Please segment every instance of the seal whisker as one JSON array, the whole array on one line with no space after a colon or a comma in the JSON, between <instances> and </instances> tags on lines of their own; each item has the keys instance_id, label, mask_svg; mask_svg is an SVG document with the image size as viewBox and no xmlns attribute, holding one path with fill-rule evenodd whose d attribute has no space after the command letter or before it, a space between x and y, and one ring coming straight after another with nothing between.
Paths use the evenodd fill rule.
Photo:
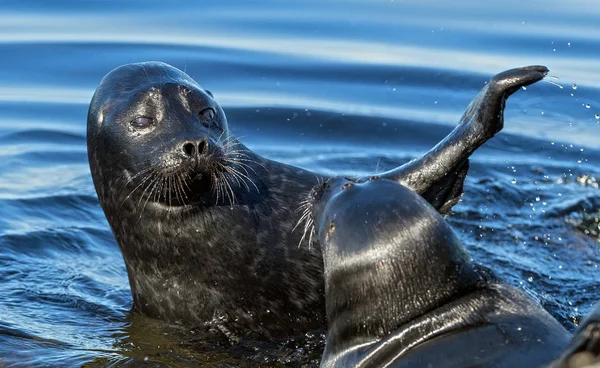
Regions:
<instances>
[{"instance_id":1,"label":"seal whisker","mask_svg":"<svg viewBox=\"0 0 600 368\"><path fill-rule=\"evenodd\" d=\"M173 184L172 181L173 179L171 175L166 175L167 179L167 189L165 195L168 199L168 203L169 207L167 209L169 213L171 211L172 203L172 198L171 193L173 193L172 184Z\"/></svg>"},{"instance_id":2,"label":"seal whisker","mask_svg":"<svg viewBox=\"0 0 600 368\"><path fill-rule=\"evenodd\" d=\"M217 141L217 144L219 144L223 143L222 138L225 133L225 130L222 130L221 134L218 137L216 141ZM221 145L224 147L225 147L225 144Z\"/></svg>"},{"instance_id":3,"label":"seal whisker","mask_svg":"<svg viewBox=\"0 0 600 368\"><path fill-rule=\"evenodd\" d=\"M128 174L129 178L128 179L125 183L124 185L127 185L137 178L150 172L154 170L154 168L153 167L149 167L145 169L144 169L137 173L131 176L132 175Z\"/></svg>"},{"instance_id":4,"label":"seal whisker","mask_svg":"<svg viewBox=\"0 0 600 368\"><path fill-rule=\"evenodd\" d=\"M221 184L219 179L215 173L213 173L211 174L211 178L213 185L214 189L216 193L216 203L219 203L221 188Z\"/></svg>"},{"instance_id":5,"label":"seal whisker","mask_svg":"<svg viewBox=\"0 0 600 368\"><path fill-rule=\"evenodd\" d=\"M238 186L240 185L240 181L238 177L233 176L231 172L229 167L220 163L219 164L223 170L222 177L223 175L223 180L228 180L233 179Z\"/></svg>"},{"instance_id":6,"label":"seal whisker","mask_svg":"<svg viewBox=\"0 0 600 368\"><path fill-rule=\"evenodd\" d=\"M234 160L228 159L224 159L223 161L227 162L239 167L240 169L244 171L246 175L249 175L249 173L246 167L250 168L252 171L252 168L247 165L242 165ZM255 174L257 173L255 172L254 172Z\"/></svg>"},{"instance_id":7,"label":"seal whisker","mask_svg":"<svg viewBox=\"0 0 600 368\"><path fill-rule=\"evenodd\" d=\"M145 208L154 191L156 190L157 186L160 181L161 177L158 172L153 172L154 177L147 187L145 189L142 196L141 196L139 202L138 200L137 208L139 209L139 213L138 222L141 221L141 218ZM144 197L146 197L146 201L145 201L143 206L142 207L141 203ZM148 194L148 189L150 189L149 193Z\"/></svg>"},{"instance_id":8,"label":"seal whisker","mask_svg":"<svg viewBox=\"0 0 600 368\"><path fill-rule=\"evenodd\" d=\"M314 225L313 227L314 222L311 216L308 216L308 220L306 221L303 233L298 245L298 247L300 247L308 232L309 236L308 243L309 250L311 248L313 235L315 234Z\"/></svg>"},{"instance_id":9,"label":"seal whisker","mask_svg":"<svg viewBox=\"0 0 600 368\"><path fill-rule=\"evenodd\" d=\"M224 180L223 181L228 189L229 191L226 192L229 198L230 204L232 207L236 200L235 194L230 184L229 180L227 176L223 176Z\"/></svg>"},{"instance_id":10,"label":"seal whisker","mask_svg":"<svg viewBox=\"0 0 600 368\"><path fill-rule=\"evenodd\" d=\"M233 139L233 137L229 135L228 135L223 142L224 142L224 147L230 147L238 145L243 145L239 141L238 139L243 138L245 136L240 136L236 139Z\"/></svg>"},{"instance_id":11,"label":"seal whisker","mask_svg":"<svg viewBox=\"0 0 600 368\"><path fill-rule=\"evenodd\" d=\"M315 234L314 221L312 215L312 189L311 192L302 199L299 203L299 205L293 213L301 213L301 214L296 224L291 231L295 231L300 225L304 223L303 232L298 244L300 248L302 243L305 239L307 234L309 235L308 244L310 249L312 242L313 235Z\"/></svg>"},{"instance_id":12,"label":"seal whisker","mask_svg":"<svg viewBox=\"0 0 600 368\"><path fill-rule=\"evenodd\" d=\"M153 201L160 201L162 194L164 179L163 175L159 175L156 181L155 186L155 187L151 193L152 194Z\"/></svg>"},{"instance_id":13,"label":"seal whisker","mask_svg":"<svg viewBox=\"0 0 600 368\"><path fill-rule=\"evenodd\" d=\"M236 158L232 158L226 157L222 159L225 161L241 167L244 167L250 170L255 174L257 174L256 170L246 162L255 163L254 161L244 159Z\"/></svg>"},{"instance_id":14,"label":"seal whisker","mask_svg":"<svg viewBox=\"0 0 600 368\"><path fill-rule=\"evenodd\" d=\"M296 230L300 225L304 221L309 217L309 213L306 208L302 210L302 213L299 219L296 224L292 229L292 232Z\"/></svg>"},{"instance_id":15,"label":"seal whisker","mask_svg":"<svg viewBox=\"0 0 600 368\"><path fill-rule=\"evenodd\" d=\"M227 188L226 187L225 182L226 182L225 178L221 177L217 177L217 182L219 190L218 192L219 192L222 199L223 200L225 200L225 197L228 196ZM217 198L217 202L219 202L218 200L218 196Z\"/></svg>"},{"instance_id":16,"label":"seal whisker","mask_svg":"<svg viewBox=\"0 0 600 368\"><path fill-rule=\"evenodd\" d=\"M191 191L192 190L189 184L189 181L193 180L189 171L186 171L182 173L182 182L184 186L185 184L185 189L188 189L186 190ZM186 193L186 197L187 199L187 195Z\"/></svg>"},{"instance_id":17,"label":"seal whisker","mask_svg":"<svg viewBox=\"0 0 600 368\"><path fill-rule=\"evenodd\" d=\"M188 198L186 193L183 187L183 183L182 176L186 174L179 172L175 175L175 181L177 185L175 187L177 200L181 203L186 203L188 202Z\"/></svg>"},{"instance_id":18,"label":"seal whisker","mask_svg":"<svg viewBox=\"0 0 600 368\"><path fill-rule=\"evenodd\" d=\"M238 186L242 186L241 185L245 186L248 191L249 189L249 188L245 181L241 180L241 179L232 168L226 167L225 170L226 170L226 174L225 175L229 177L234 180L235 180L235 184Z\"/></svg>"},{"instance_id":19,"label":"seal whisker","mask_svg":"<svg viewBox=\"0 0 600 368\"><path fill-rule=\"evenodd\" d=\"M179 174L180 185L180 189L185 198L186 201L189 201L189 197L188 197L186 189L189 191L190 189L188 182L187 182L190 178L189 172L188 171L184 171Z\"/></svg>"},{"instance_id":20,"label":"seal whisker","mask_svg":"<svg viewBox=\"0 0 600 368\"><path fill-rule=\"evenodd\" d=\"M153 170L147 177L148 180L150 180L144 187L137 204L137 206L139 206L143 200L146 195L148 191L152 186L155 181L158 180L157 177L157 172Z\"/></svg>"},{"instance_id":21,"label":"seal whisker","mask_svg":"<svg viewBox=\"0 0 600 368\"><path fill-rule=\"evenodd\" d=\"M249 192L250 188L248 184L249 183L254 187L258 194L260 191L254 181L249 178L248 176L232 167L227 167L227 171L232 175L238 179L245 187Z\"/></svg>"},{"instance_id":22,"label":"seal whisker","mask_svg":"<svg viewBox=\"0 0 600 368\"><path fill-rule=\"evenodd\" d=\"M141 187L151 178L152 178L152 171L150 174L145 176L137 186L133 188L127 196L121 201L120 205L122 205L133 195L135 191ZM127 181L125 185L133 180L131 179ZM152 170L147 170L143 173L147 173ZM135 175L138 176L140 175Z\"/></svg>"},{"instance_id":23,"label":"seal whisker","mask_svg":"<svg viewBox=\"0 0 600 368\"><path fill-rule=\"evenodd\" d=\"M226 170L229 172L235 173L252 184L256 189L258 192L258 188L254 182L251 178L248 171L244 168L246 167L240 165L239 168L243 170L244 172L243 174L241 171L234 167L230 166L225 166Z\"/></svg>"},{"instance_id":24,"label":"seal whisker","mask_svg":"<svg viewBox=\"0 0 600 368\"><path fill-rule=\"evenodd\" d=\"M155 202L156 201L160 201L163 196L165 183L165 176L161 173L160 173L157 180L156 181L151 193L153 198L156 198ZM145 203L143 209L147 204L149 198L148 198Z\"/></svg>"}]
</instances>

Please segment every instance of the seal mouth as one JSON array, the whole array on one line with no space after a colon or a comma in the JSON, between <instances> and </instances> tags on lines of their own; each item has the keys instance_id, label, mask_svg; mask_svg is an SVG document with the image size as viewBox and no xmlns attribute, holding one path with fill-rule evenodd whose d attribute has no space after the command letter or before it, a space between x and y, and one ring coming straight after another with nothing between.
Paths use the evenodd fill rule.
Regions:
<instances>
[{"instance_id":1,"label":"seal mouth","mask_svg":"<svg viewBox=\"0 0 600 368\"><path fill-rule=\"evenodd\" d=\"M247 190L254 188L258 189L245 171L241 171L230 163L213 160L207 161L202 160L198 162L178 168L171 168L153 169L136 183L131 184L133 188L127 198L137 191L141 192L140 204L152 203L157 204L166 209L181 209L196 204L204 204L208 205L221 204L232 205L238 201L239 188L243 187Z\"/></svg>"},{"instance_id":2,"label":"seal mouth","mask_svg":"<svg viewBox=\"0 0 600 368\"><path fill-rule=\"evenodd\" d=\"M180 176L182 180L177 180L173 188L169 188L168 195L162 202L171 206L183 206L199 202L202 202L202 197L205 197L207 192L212 188L213 176L216 174L205 171L199 171L196 169L192 169Z\"/></svg>"},{"instance_id":3,"label":"seal mouth","mask_svg":"<svg viewBox=\"0 0 600 368\"><path fill-rule=\"evenodd\" d=\"M320 215L330 198L341 191L349 189L361 183L360 178L347 177L332 177L324 181L318 177L318 182L301 202L296 212L300 213L299 219L292 231L296 230L297 228L302 227L303 231L299 244L300 247L302 243L308 236L308 240L309 248L312 243L312 239L317 237L317 233L315 227Z\"/></svg>"},{"instance_id":4,"label":"seal mouth","mask_svg":"<svg viewBox=\"0 0 600 368\"><path fill-rule=\"evenodd\" d=\"M148 162L148 168L132 175L126 170L125 175L127 179L126 186L131 189L124 202L134 194L140 204L141 210L148 204L156 205L160 208L168 211L187 208L196 205L227 205L232 206L245 198L242 193L253 190L259 191L258 186L253 180L256 173L254 166L264 167L260 162L251 157L238 147L239 143L228 143L219 149L214 149L202 156L186 157L168 155L157 162Z\"/></svg>"},{"instance_id":5,"label":"seal mouth","mask_svg":"<svg viewBox=\"0 0 600 368\"><path fill-rule=\"evenodd\" d=\"M322 178L317 178L318 182L309 192L305 198L301 202L296 212L301 214L298 221L292 230L293 231L300 227L303 228L302 236L299 241L298 247L300 247L304 241L304 240L308 238L308 247L310 248L314 238L316 238L315 219L314 211L316 206L330 187L331 178L327 180L323 181Z\"/></svg>"},{"instance_id":6,"label":"seal mouth","mask_svg":"<svg viewBox=\"0 0 600 368\"><path fill-rule=\"evenodd\" d=\"M150 203L157 204L168 209L173 208L180 208L197 203L208 202L213 196L213 187L224 169L219 169L218 165L212 165L208 167L196 164L190 165L173 166L160 168L152 167L132 176L127 170L125 173L127 180L126 186L131 189L122 203L131 198L143 210Z\"/></svg>"},{"instance_id":7,"label":"seal mouth","mask_svg":"<svg viewBox=\"0 0 600 368\"><path fill-rule=\"evenodd\" d=\"M150 196L152 201L171 207L180 207L206 201L207 197L213 186L213 182L218 174L218 170L200 170L196 168L189 168L172 173L160 175L162 177L159 181L158 186L155 190L145 191L146 195Z\"/></svg>"}]
</instances>

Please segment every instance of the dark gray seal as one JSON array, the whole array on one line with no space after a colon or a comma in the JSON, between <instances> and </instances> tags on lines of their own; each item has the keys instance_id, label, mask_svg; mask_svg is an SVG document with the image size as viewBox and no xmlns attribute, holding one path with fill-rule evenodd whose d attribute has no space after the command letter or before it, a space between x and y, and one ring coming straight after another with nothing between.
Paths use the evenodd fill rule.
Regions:
<instances>
[{"instance_id":1,"label":"dark gray seal","mask_svg":"<svg viewBox=\"0 0 600 368\"><path fill-rule=\"evenodd\" d=\"M575 332L574 336L568 346L558 359L549 366L549 368L587 368L600 367L600 301L592 309L581 323Z\"/></svg>"},{"instance_id":2,"label":"dark gray seal","mask_svg":"<svg viewBox=\"0 0 600 368\"><path fill-rule=\"evenodd\" d=\"M326 304L328 327L326 347L320 367L540 367L556 358L569 342L569 333L529 296L514 287L499 282L490 271L474 263L452 230L439 213L418 194L395 182L383 179L376 179L361 183L341 178L333 178L314 190L310 197L311 213L324 257Z\"/></svg>"},{"instance_id":3,"label":"dark gray seal","mask_svg":"<svg viewBox=\"0 0 600 368\"><path fill-rule=\"evenodd\" d=\"M89 109L87 131L88 154L93 180L100 202L123 255L131 287L135 310L143 315L188 325L210 325L228 336L239 336L253 331L262 338L286 337L326 326L323 281L323 261L319 244L300 230L293 231L299 220L298 210L321 175L263 158L250 150L231 135L224 112L211 94L180 70L158 61L121 66L105 76L94 94ZM508 71L495 76L474 100L453 132L423 157L379 176L402 183L421 195L442 213L447 213L460 197L471 153L503 127L503 111L507 97L520 88L540 80L548 73L545 67L533 66Z\"/></svg>"}]
</instances>

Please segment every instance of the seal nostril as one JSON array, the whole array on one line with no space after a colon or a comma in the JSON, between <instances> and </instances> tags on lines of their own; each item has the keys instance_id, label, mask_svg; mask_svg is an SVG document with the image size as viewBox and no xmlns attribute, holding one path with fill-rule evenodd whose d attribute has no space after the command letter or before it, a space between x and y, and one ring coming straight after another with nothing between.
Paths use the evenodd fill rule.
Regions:
<instances>
[{"instance_id":1,"label":"seal nostril","mask_svg":"<svg viewBox=\"0 0 600 368\"><path fill-rule=\"evenodd\" d=\"M202 141L200 141L198 145L198 153L201 155L208 153L208 142L204 140Z\"/></svg>"},{"instance_id":2,"label":"seal nostril","mask_svg":"<svg viewBox=\"0 0 600 368\"><path fill-rule=\"evenodd\" d=\"M188 142L183 145L183 149L186 155L190 156L194 156L196 152L195 145L192 143Z\"/></svg>"}]
</instances>

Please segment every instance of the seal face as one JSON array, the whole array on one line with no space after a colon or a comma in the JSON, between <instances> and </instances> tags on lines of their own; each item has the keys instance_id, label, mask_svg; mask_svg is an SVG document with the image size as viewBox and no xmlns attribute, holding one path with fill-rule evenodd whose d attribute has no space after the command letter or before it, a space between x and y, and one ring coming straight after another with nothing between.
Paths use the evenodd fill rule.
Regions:
<instances>
[{"instance_id":1,"label":"seal face","mask_svg":"<svg viewBox=\"0 0 600 368\"><path fill-rule=\"evenodd\" d=\"M262 338L286 337L325 327L324 270L320 242L297 229L309 216L307 195L318 182L328 178L301 169L263 158L247 148L231 134L225 114L210 92L203 89L190 77L178 69L160 62L146 62L122 66L105 75L93 97L88 114L87 135L88 154L92 176L100 202L123 255L131 287L135 310L147 316L190 325L204 325L228 336L241 336L254 332ZM521 87L541 80L548 70L543 66L533 66L508 71L494 77L470 105L456 128L447 138L422 157L379 175L383 179L400 183L416 192L443 214L447 213L460 197L468 168L468 156L503 127L503 108L507 98ZM355 178L353 182L360 183L367 179Z\"/></svg>"},{"instance_id":2,"label":"seal face","mask_svg":"<svg viewBox=\"0 0 600 368\"><path fill-rule=\"evenodd\" d=\"M239 143L230 136L224 112L208 92L202 89L190 77L167 65L155 64L151 67L141 64L118 68L103 80L90 111L98 120L90 119L89 134L98 135L95 148L92 153L99 167L117 167L128 180L129 196L135 196L140 191L144 205L162 204L170 209L189 206L195 203L219 204L226 199L232 204L236 200L234 187L253 185L246 161L251 159L238 147ZM98 170L91 174L104 181L104 170ZM127 77L138 71L136 79ZM118 86L116 93L112 93L114 85Z\"/></svg>"},{"instance_id":3,"label":"seal face","mask_svg":"<svg viewBox=\"0 0 600 368\"><path fill-rule=\"evenodd\" d=\"M478 366L511 367L535 367L552 360L566 344L569 336L565 329L530 297L514 288L500 283L489 270L474 263L453 231L436 210L418 194L393 181L375 178L362 183L342 178L332 178L312 192L309 199L316 231L323 253L325 272L326 309L328 324L326 348L321 363L321 367L455 367Z\"/></svg>"}]
</instances>

